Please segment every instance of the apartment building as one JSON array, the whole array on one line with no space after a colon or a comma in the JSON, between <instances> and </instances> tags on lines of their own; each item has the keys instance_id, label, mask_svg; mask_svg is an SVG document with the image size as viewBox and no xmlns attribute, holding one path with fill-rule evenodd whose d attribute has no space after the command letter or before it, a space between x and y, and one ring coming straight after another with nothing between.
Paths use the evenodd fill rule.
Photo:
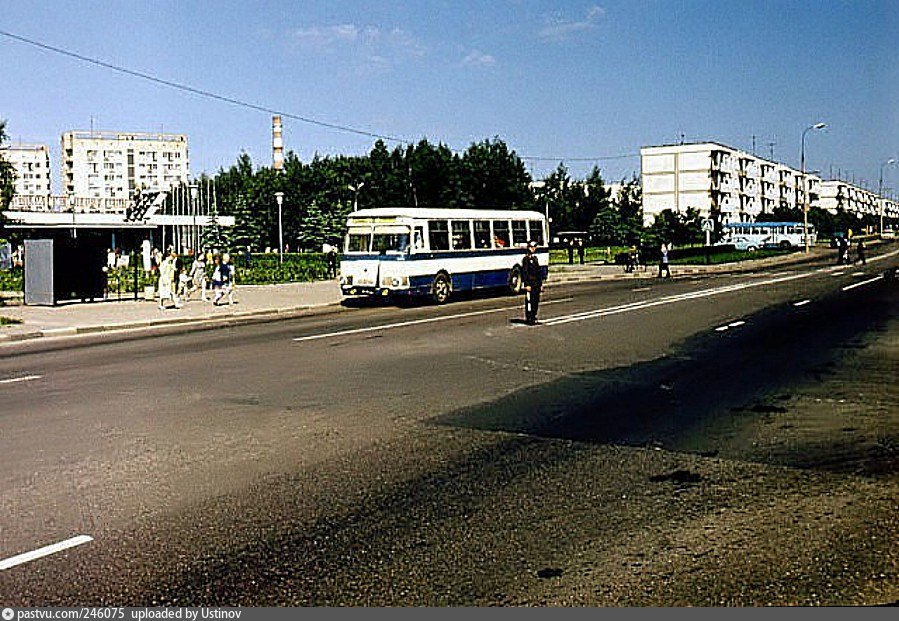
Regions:
<instances>
[{"instance_id":1,"label":"apartment building","mask_svg":"<svg viewBox=\"0 0 899 621\"><path fill-rule=\"evenodd\" d=\"M12 164L16 174L15 185L15 194L22 196L32 196L49 197L51 193L50 153L47 145L22 145L5 145L0 148L0 158Z\"/></svg>"},{"instance_id":2,"label":"apartment building","mask_svg":"<svg viewBox=\"0 0 899 621\"><path fill-rule=\"evenodd\" d=\"M822 181L820 206L833 214L840 210L845 212L878 217L882 215L887 218L894 219L899 218L899 211L895 200L879 197L877 193L841 180Z\"/></svg>"},{"instance_id":3,"label":"apartment building","mask_svg":"<svg viewBox=\"0 0 899 621\"><path fill-rule=\"evenodd\" d=\"M776 208L790 208L801 207L807 203L809 207L817 206L821 183L820 177L797 170L715 142L653 146L641 148L641 175L642 179L644 219L649 226L658 214L667 209L679 212L694 208L705 218L718 213L722 223L752 221L762 214L771 212Z\"/></svg>"},{"instance_id":4,"label":"apartment building","mask_svg":"<svg viewBox=\"0 0 899 621\"><path fill-rule=\"evenodd\" d=\"M62 188L64 194L82 198L116 198L127 199L137 189L163 190L182 183L188 183L190 177L187 136L171 134L82 131L71 131L62 134Z\"/></svg>"}]
</instances>

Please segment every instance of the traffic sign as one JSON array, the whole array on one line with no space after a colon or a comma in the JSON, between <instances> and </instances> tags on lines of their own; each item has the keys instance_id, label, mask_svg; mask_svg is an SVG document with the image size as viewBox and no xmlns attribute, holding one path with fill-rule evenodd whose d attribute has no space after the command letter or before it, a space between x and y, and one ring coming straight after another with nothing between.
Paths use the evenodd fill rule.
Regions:
<instances>
[{"instance_id":1,"label":"traffic sign","mask_svg":"<svg viewBox=\"0 0 899 621\"><path fill-rule=\"evenodd\" d=\"M707 232L712 232L714 229L714 222L710 219L706 218L701 220L701 225L702 231Z\"/></svg>"}]
</instances>

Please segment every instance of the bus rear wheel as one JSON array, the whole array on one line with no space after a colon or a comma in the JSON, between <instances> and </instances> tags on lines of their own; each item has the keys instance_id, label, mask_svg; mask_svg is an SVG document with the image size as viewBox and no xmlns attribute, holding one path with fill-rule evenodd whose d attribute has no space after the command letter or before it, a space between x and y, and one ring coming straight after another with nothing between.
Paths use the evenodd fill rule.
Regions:
<instances>
[{"instance_id":1,"label":"bus rear wheel","mask_svg":"<svg viewBox=\"0 0 899 621\"><path fill-rule=\"evenodd\" d=\"M438 304L444 304L449 298L452 290L451 281L448 275L444 273L439 273L434 279L431 289L431 297L434 302Z\"/></svg>"}]
</instances>

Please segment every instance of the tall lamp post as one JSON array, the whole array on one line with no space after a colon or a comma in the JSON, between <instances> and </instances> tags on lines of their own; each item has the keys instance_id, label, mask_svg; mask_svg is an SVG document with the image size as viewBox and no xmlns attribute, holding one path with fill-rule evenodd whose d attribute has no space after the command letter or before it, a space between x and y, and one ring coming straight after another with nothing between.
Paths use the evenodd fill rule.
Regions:
<instances>
[{"instance_id":1,"label":"tall lamp post","mask_svg":"<svg viewBox=\"0 0 899 621\"><path fill-rule=\"evenodd\" d=\"M808 218L808 213L809 209L808 200L808 185L805 170L805 138L807 133L812 130L820 130L825 128L826 124L822 122L818 122L804 129L802 133L801 144L801 168L803 188L803 230L805 253L809 253Z\"/></svg>"},{"instance_id":2,"label":"tall lamp post","mask_svg":"<svg viewBox=\"0 0 899 621\"><path fill-rule=\"evenodd\" d=\"M198 188L198 183L192 183L188 186L190 192L192 216L193 218L193 228L191 238L191 244L194 248L195 252L199 253L199 235L196 223L197 208Z\"/></svg>"},{"instance_id":3,"label":"tall lamp post","mask_svg":"<svg viewBox=\"0 0 899 621\"><path fill-rule=\"evenodd\" d=\"M361 188L365 185L365 182L360 182L355 185L351 184L346 187L354 192L354 196L353 211L356 211L358 208L358 193Z\"/></svg>"},{"instance_id":4,"label":"tall lamp post","mask_svg":"<svg viewBox=\"0 0 899 621\"><path fill-rule=\"evenodd\" d=\"M895 158L891 158L880 165L880 170L878 194L878 199L880 203L879 217L880 221L879 226L879 236L882 237L883 233L883 226L885 204L885 200L883 196L883 172L885 167L891 165L895 164L897 160Z\"/></svg>"},{"instance_id":5,"label":"tall lamp post","mask_svg":"<svg viewBox=\"0 0 899 621\"><path fill-rule=\"evenodd\" d=\"M545 217L547 225L547 230L549 231L551 221L549 215L549 197L547 192L545 199ZM529 183L529 187L534 190L546 188L546 181L534 181ZM550 239L547 239L547 246L550 242L551 236Z\"/></svg>"},{"instance_id":6,"label":"tall lamp post","mask_svg":"<svg viewBox=\"0 0 899 621\"><path fill-rule=\"evenodd\" d=\"M275 196L278 207L278 217L279 239L279 259L282 264L283 262L283 255L284 251L283 244L282 210L282 206L284 194L283 192L276 192Z\"/></svg>"}]
</instances>

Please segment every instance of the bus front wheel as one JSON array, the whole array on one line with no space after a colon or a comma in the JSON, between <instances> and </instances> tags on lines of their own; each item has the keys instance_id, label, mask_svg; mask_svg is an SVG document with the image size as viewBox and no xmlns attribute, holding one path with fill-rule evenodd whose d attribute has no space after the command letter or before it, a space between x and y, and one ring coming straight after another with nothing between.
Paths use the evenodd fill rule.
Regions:
<instances>
[{"instance_id":1,"label":"bus front wheel","mask_svg":"<svg viewBox=\"0 0 899 621\"><path fill-rule=\"evenodd\" d=\"M508 289L511 294L519 294L522 289L522 281L520 269L516 264L510 271L508 281Z\"/></svg>"},{"instance_id":2,"label":"bus front wheel","mask_svg":"<svg viewBox=\"0 0 899 621\"><path fill-rule=\"evenodd\" d=\"M434 302L438 304L444 304L449 298L452 290L451 281L448 275L444 273L440 273L435 278L432 284L431 291L431 296Z\"/></svg>"}]
</instances>

